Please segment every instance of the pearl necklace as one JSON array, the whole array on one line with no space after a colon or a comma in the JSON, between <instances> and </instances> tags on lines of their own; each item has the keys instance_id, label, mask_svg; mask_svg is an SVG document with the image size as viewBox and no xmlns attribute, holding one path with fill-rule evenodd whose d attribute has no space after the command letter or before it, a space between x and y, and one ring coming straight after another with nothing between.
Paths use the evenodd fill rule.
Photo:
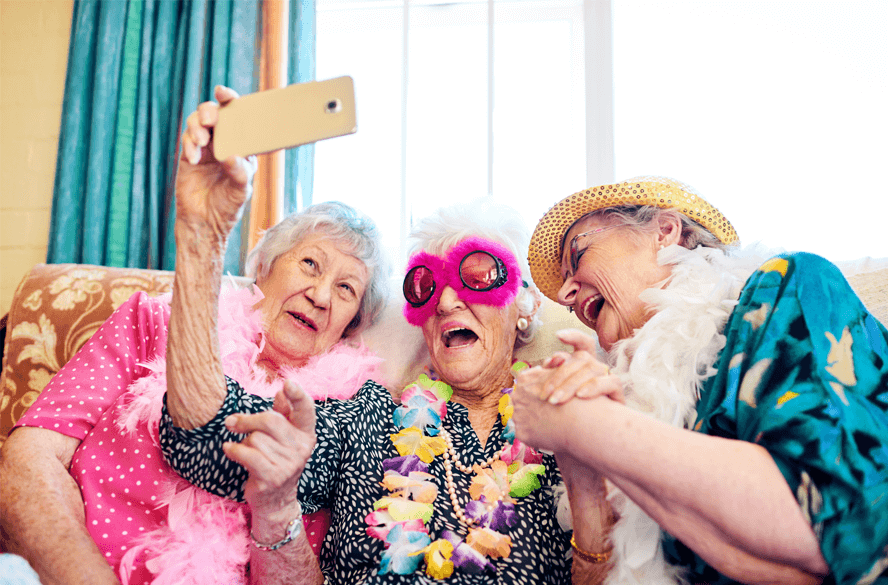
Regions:
<instances>
[{"instance_id":1,"label":"pearl necklace","mask_svg":"<svg viewBox=\"0 0 888 585\"><path fill-rule=\"evenodd\" d=\"M466 517L462 507L459 502L456 493L456 488L453 478L452 467L456 467L458 470L467 475L482 469L489 467L495 461L500 460L499 454L490 457L486 461L471 468L466 466L461 463L454 449L451 436L447 431L442 428L440 432L446 443L447 448L443 455L444 459L445 477L445 482L454 512L458 520L465 525L470 527L476 525L478 520Z\"/></svg>"}]
</instances>

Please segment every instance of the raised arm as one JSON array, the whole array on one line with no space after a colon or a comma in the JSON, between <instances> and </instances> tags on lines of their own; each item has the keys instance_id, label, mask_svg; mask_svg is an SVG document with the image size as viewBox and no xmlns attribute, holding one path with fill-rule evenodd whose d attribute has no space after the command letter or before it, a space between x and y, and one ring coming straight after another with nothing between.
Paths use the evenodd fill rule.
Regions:
<instances>
[{"instance_id":1,"label":"raised arm","mask_svg":"<svg viewBox=\"0 0 888 585\"><path fill-rule=\"evenodd\" d=\"M176 426L189 429L200 426L212 419L224 401L226 387L221 364L217 326L218 300L226 242L248 197L255 168L255 159L232 157L225 161L217 161L213 152L212 131L218 119L218 104L208 101L187 117L176 183L176 269L169 327L167 359L167 407ZM218 86L214 94L220 105L237 98L236 91Z\"/></svg>"},{"instance_id":2,"label":"raised arm","mask_svg":"<svg viewBox=\"0 0 888 585\"><path fill-rule=\"evenodd\" d=\"M226 398L226 384L222 370L217 326L218 302L225 246L250 191L256 160L233 157L220 163L213 154L212 130L218 119L218 104L207 102L188 117L177 178L175 235L177 245L176 268L167 350L167 409L174 424L182 429L193 429L204 425L216 417ZM242 443L227 445L225 454L248 469L249 478L245 486L245 497L251 512L251 528L254 541L270 545L282 541L292 520L301 526L301 512L296 498L298 479L314 445L314 404L303 394L299 400L300 412L292 415L305 424L305 432L290 423L291 405L283 396L275 401L275 411L233 417L233 431L249 435ZM266 585L297 582L316 583L322 580L317 562L303 531L294 540L275 550L252 549L250 564L251 582ZM238 96L231 89L216 87L215 98L223 105Z\"/></svg>"}]
</instances>

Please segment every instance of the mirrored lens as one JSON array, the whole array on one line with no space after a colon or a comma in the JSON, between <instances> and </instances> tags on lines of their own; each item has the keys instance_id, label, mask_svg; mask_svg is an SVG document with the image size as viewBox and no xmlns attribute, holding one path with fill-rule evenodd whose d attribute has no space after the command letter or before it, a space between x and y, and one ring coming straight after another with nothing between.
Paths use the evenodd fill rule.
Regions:
<instances>
[{"instance_id":1,"label":"mirrored lens","mask_svg":"<svg viewBox=\"0 0 888 585\"><path fill-rule=\"evenodd\" d=\"M460 277L465 286L476 291L482 291L491 289L500 284L500 265L495 257L486 252L480 251L476 251L466 256L460 264Z\"/></svg>"},{"instance_id":2,"label":"mirrored lens","mask_svg":"<svg viewBox=\"0 0 888 585\"><path fill-rule=\"evenodd\" d=\"M421 306L429 300L434 292L435 288L435 281L431 270L424 266L416 266L409 271L405 277L403 285L403 293L406 300L413 306Z\"/></svg>"}]
</instances>

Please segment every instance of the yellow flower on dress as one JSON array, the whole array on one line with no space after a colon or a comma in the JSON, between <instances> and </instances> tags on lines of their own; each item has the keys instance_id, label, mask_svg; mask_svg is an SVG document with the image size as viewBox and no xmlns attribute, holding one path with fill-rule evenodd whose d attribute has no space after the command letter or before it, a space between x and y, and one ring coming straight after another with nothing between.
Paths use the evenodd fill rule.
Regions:
<instances>
[{"instance_id":1,"label":"yellow flower on dress","mask_svg":"<svg viewBox=\"0 0 888 585\"><path fill-rule=\"evenodd\" d=\"M788 390L778 398L776 403L778 408L782 406L787 402L799 396L800 394L790 390Z\"/></svg>"},{"instance_id":2,"label":"yellow flower on dress","mask_svg":"<svg viewBox=\"0 0 888 585\"><path fill-rule=\"evenodd\" d=\"M99 281L106 275L104 270L76 269L55 279L50 285L49 292L57 296L52 303L53 308L60 310L70 310L77 304L86 300L88 294L95 294L102 291L102 285Z\"/></svg>"},{"instance_id":3,"label":"yellow flower on dress","mask_svg":"<svg viewBox=\"0 0 888 585\"><path fill-rule=\"evenodd\" d=\"M772 258L764 263L758 270L761 272L766 272L775 271L781 274L782 278L786 276L789 263L788 260L781 258Z\"/></svg>"},{"instance_id":4,"label":"yellow flower on dress","mask_svg":"<svg viewBox=\"0 0 888 585\"><path fill-rule=\"evenodd\" d=\"M397 433L390 435L392 441L401 456L416 455L425 463L431 463L435 456L443 454L446 449L446 443L442 437L427 437L423 435L422 431L414 427L409 427Z\"/></svg>"}]
</instances>

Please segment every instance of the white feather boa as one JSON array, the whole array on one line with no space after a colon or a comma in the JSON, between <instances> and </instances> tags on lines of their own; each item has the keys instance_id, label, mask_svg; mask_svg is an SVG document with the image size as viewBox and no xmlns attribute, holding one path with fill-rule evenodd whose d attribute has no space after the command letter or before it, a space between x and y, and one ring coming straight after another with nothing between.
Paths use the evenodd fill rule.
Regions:
<instances>
[{"instance_id":1,"label":"white feather boa","mask_svg":"<svg viewBox=\"0 0 888 585\"><path fill-rule=\"evenodd\" d=\"M631 337L616 344L607 356L614 373L620 375L624 385L627 405L656 419L675 426L690 427L694 422L700 386L704 380L715 373L714 364L725 343L723 331L746 280L764 259L757 251L751 250L730 258L719 250L708 248L687 249L674 245L661 250L658 257L659 264L672 265L672 275L665 287L645 290L639 298L657 308L655 315ZM685 582L679 569L668 564L662 555L660 527L618 488L609 483L609 498L619 519L611 531L614 565L605 584L671 585Z\"/></svg>"},{"instance_id":2,"label":"white feather boa","mask_svg":"<svg viewBox=\"0 0 888 585\"><path fill-rule=\"evenodd\" d=\"M248 513L246 505L214 496L186 482L170 469L168 477L158 488L158 507L167 509L166 523L134 541L120 563L120 575L123 585L127 585L136 563L145 562L157 585L174 585L182 583L209 585L246 583L245 568L250 556ZM224 373L239 381L246 392L272 398L283 385L282 377L268 384L263 370L255 365L264 344L260 314L252 308L263 294L256 287L223 292L220 298L219 335ZM297 383L316 400L351 397L367 379L378 379L382 360L363 346L353 348L341 342L326 353L312 358L304 367L283 372L283 376ZM132 383L128 391L132 398L116 420L122 433L132 434L138 428L146 429L157 448L159 446L158 429L163 395L166 390L166 371L165 350L160 358L145 365L152 373Z\"/></svg>"}]
</instances>

